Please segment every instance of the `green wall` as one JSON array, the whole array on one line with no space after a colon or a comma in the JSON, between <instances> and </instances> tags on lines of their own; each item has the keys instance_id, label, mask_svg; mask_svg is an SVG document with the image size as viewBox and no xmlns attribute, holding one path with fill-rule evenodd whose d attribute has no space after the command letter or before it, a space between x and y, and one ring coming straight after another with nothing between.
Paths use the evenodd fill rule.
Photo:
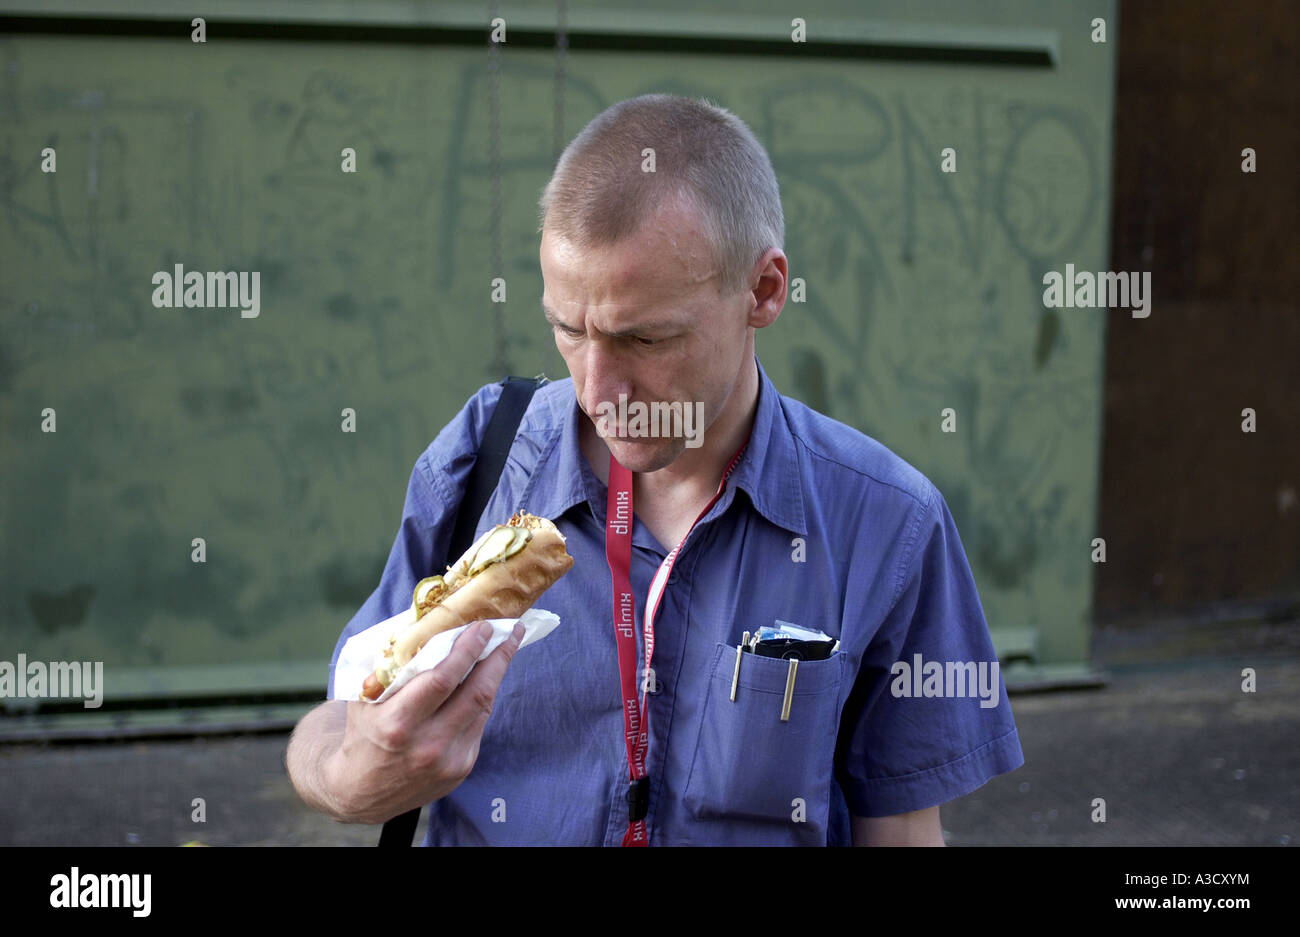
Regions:
<instances>
[{"instance_id":1,"label":"green wall","mask_svg":"<svg viewBox=\"0 0 1300 937\"><path fill-rule=\"evenodd\" d=\"M5 177L0 253L0 659L104 660L110 694L320 685L337 633L379 580L414 459L475 388L509 372L566 376L540 314L535 201L553 163L555 92L551 5L501 4L511 34L501 57L501 236L509 303L491 305L489 111L485 8L406 4L208 3L206 44L189 41L188 11L172 22L169 4L130 3L116 22L91 3L46 3L35 21L22 4L0 4L0 139ZM1116 18L1113 0L1087 3L878 3L865 21L854 3L799 3L811 40L803 50L789 44L789 4L746 4L743 18L689 3L658 4L656 15L568 12L563 141L610 103L653 90L706 96L741 115L770 151L782 188L791 276L805 279L808 296L757 337L760 358L781 390L874 436L932 478L952 506L999 647L1036 642L1039 664L1073 666L1086 661L1100 438L1104 312L1042 308L1042 272L1106 268ZM180 263L188 270L260 270L261 315L245 320L236 309L155 309L151 276ZM357 149L359 173L339 172L342 147ZM938 172L941 148L956 148L958 173ZM1089 40L1093 16L1107 18L1107 44ZM40 172L42 147L57 149L57 173ZM939 432L943 408L957 411L957 433ZM193 537L206 539L207 563L190 562ZM355 408L357 433L340 432L342 408ZM57 433L41 432L43 408L57 411ZM97 21L117 23L118 36L93 35Z\"/></svg>"}]
</instances>

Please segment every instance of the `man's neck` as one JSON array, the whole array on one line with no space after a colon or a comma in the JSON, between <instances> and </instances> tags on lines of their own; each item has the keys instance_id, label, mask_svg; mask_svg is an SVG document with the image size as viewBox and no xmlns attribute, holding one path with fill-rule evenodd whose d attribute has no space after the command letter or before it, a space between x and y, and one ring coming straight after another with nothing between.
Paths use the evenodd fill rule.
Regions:
<instances>
[{"instance_id":1,"label":"man's neck","mask_svg":"<svg viewBox=\"0 0 1300 937\"><path fill-rule=\"evenodd\" d=\"M634 496L691 498L706 490L711 494L715 489L730 459L751 433L756 414L759 385L757 365L751 354L724 409L703 434L702 446L685 448L674 462L659 471L634 474ZM608 484L609 450L587 417L579 415L581 449L591 468L603 484Z\"/></svg>"}]
</instances>

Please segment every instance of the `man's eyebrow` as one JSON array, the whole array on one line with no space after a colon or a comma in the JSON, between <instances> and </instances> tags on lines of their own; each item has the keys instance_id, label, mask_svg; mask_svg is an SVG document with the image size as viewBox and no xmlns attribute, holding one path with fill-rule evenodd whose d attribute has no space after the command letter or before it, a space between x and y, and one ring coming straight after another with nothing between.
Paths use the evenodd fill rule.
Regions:
<instances>
[{"instance_id":1,"label":"man's eyebrow","mask_svg":"<svg viewBox=\"0 0 1300 937\"><path fill-rule=\"evenodd\" d=\"M551 310L542 303L541 307L545 318L547 322L555 326L566 328L568 327L558 319Z\"/></svg>"},{"instance_id":2,"label":"man's eyebrow","mask_svg":"<svg viewBox=\"0 0 1300 937\"><path fill-rule=\"evenodd\" d=\"M619 338L639 336L644 333L670 330L678 327L678 323L671 320L657 320L650 322L642 323L636 327L619 331L602 333L608 337ZM548 323L561 328L577 331L560 320L543 302L541 308Z\"/></svg>"}]
</instances>

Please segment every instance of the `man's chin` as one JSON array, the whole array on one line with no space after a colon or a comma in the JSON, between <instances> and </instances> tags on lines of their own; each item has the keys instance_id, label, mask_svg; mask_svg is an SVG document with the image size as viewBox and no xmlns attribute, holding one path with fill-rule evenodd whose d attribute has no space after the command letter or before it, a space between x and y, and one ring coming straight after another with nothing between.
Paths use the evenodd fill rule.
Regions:
<instances>
[{"instance_id":1,"label":"man's chin","mask_svg":"<svg viewBox=\"0 0 1300 937\"><path fill-rule=\"evenodd\" d=\"M670 465L677 459L684 447L679 440L650 438L636 439L605 437L604 441L615 458L625 467L637 474L657 471Z\"/></svg>"}]
</instances>

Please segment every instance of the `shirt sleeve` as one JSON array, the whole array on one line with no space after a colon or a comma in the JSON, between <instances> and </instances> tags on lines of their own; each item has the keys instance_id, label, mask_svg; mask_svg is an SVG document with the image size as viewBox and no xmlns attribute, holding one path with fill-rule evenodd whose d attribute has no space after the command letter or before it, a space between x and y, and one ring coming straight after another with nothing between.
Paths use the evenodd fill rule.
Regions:
<instances>
[{"instance_id":1,"label":"shirt sleeve","mask_svg":"<svg viewBox=\"0 0 1300 937\"><path fill-rule=\"evenodd\" d=\"M342 631L330 661L327 682L327 699L334 699L334 673L341 649L351 636L395 615L410 604L414 586L420 579L443 571L457 513L486 425L502 390L501 384L490 384L480 389L417 459L409 479L398 531L378 585Z\"/></svg>"},{"instance_id":2,"label":"shirt sleeve","mask_svg":"<svg viewBox=\"0 0 1300 937\"><path fill-rule=\"evenodd\" d=\"M973 791L997 775L1018 768L1024 760L993 646L968 562L946 502L932 483L926 503L918 506L910 535L905 539L901 579L892 608L864 651L855 684L845 708L837 750L836 772L851 814L862 817L890 816L939 805Z\"/></svg>"}]
</instances>

